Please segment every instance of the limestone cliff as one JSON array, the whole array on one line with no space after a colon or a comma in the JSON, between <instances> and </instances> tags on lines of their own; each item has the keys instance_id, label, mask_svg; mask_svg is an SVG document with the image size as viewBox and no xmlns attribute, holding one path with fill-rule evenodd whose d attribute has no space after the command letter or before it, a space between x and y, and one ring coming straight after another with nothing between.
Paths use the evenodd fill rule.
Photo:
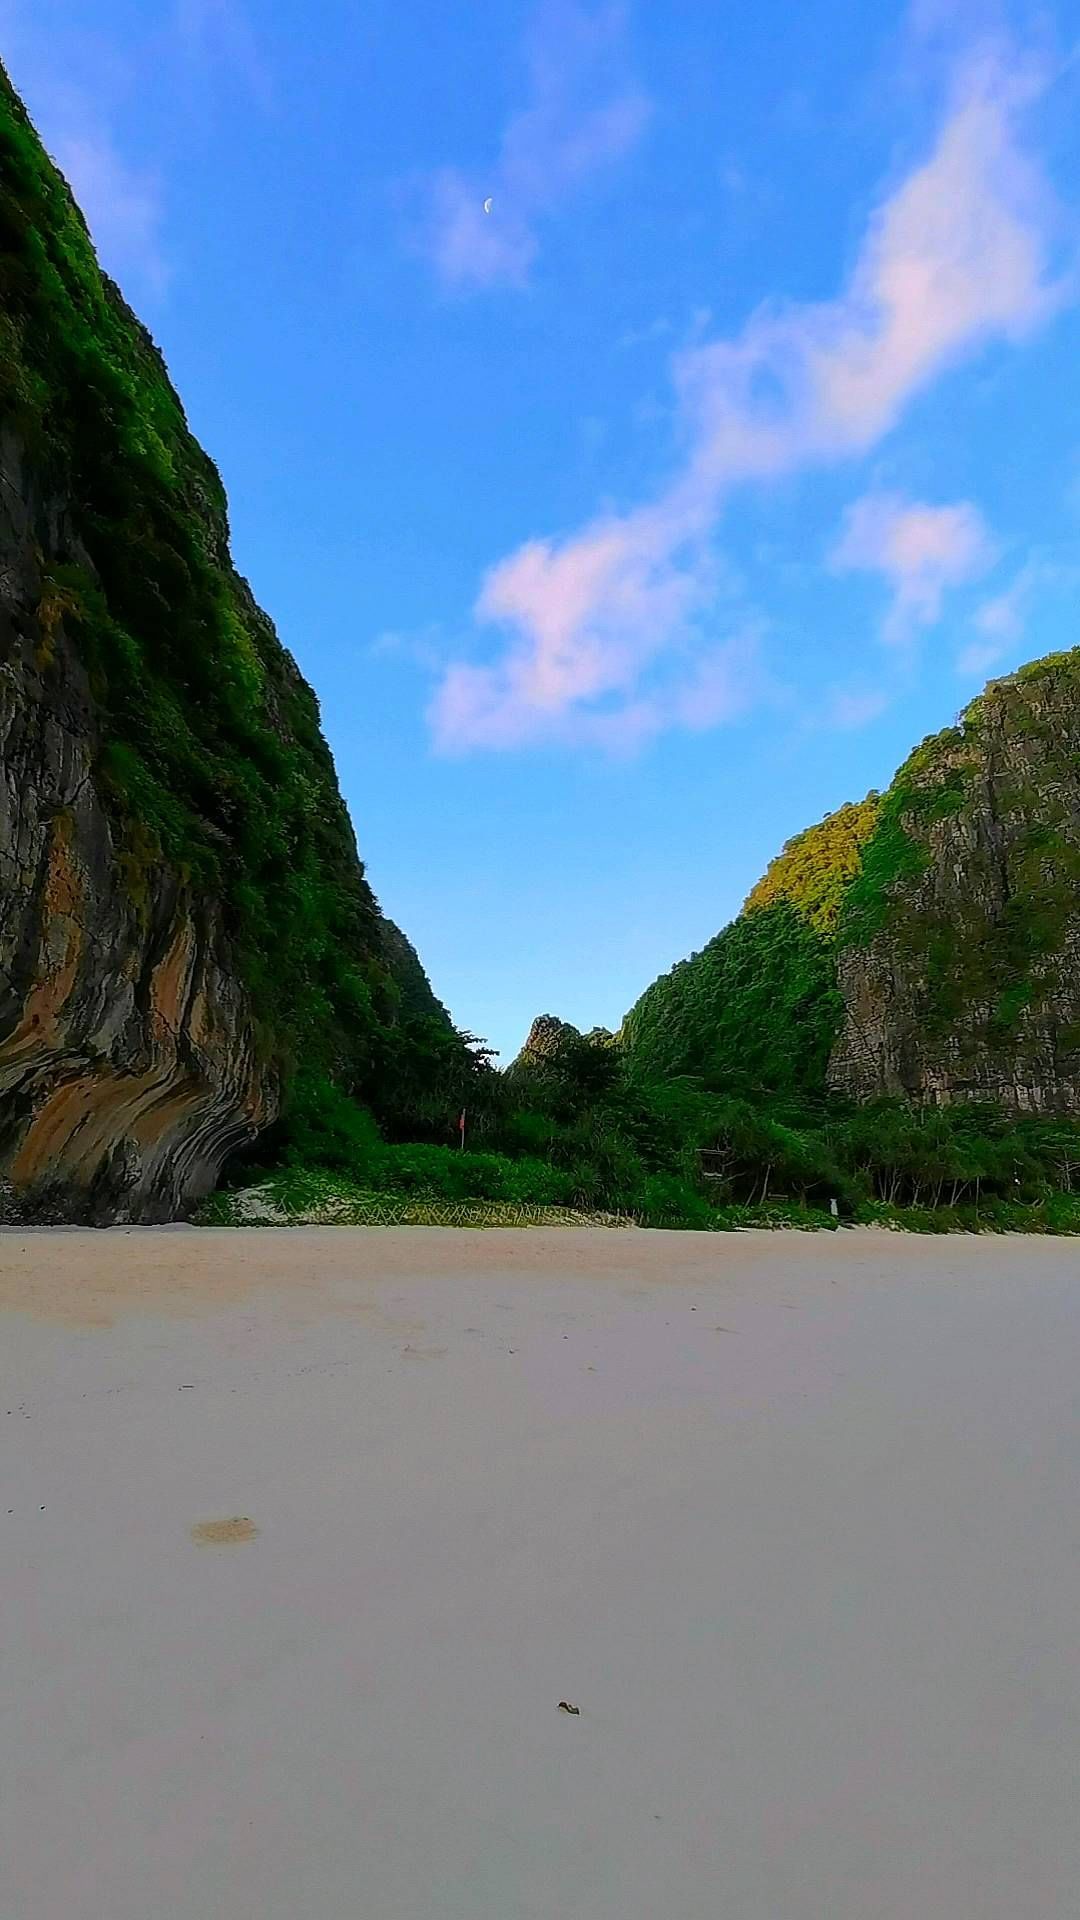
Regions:
<instances>
[{"instance_id":1,"label":"limestone cliff","mask_svg":"<svg viewBox=\"0 0 1080 1920\"><path fill-rule=\"evenodd\" d=\"M958 725L924 743L900 771L888 793L842 913L837 967L844 1019L829 1064L829 1086L859 1099L896 1094L929 1103L986 1098L1021 1110L1080 1109L1080 651L1048 657L991 686L963 714Z\"/></svg>"},{"instance_id":2,"label":"limestone cliff","mask_svg":"<svg viewBox=\"0 0 1080 1920\"><path fill-rule=\"evenodd\" d=\"M84 223L0 68L0 1218L159 1219L174 1217L213 1185L227 1156L275 1117L290 1076L299 1066L379 1111L380 1087L393 1078L395 1035L407 1024L450 1026L408 941L381 914L364 875L311 692L230 562L225 498L215 467L192 437L155 345L97 265Z\"/></svg>"},{"instance_id":3,"label":"limestone cliff","mask_svg":"<svg viewBox=\"0 0 1080 1920\"><path fill-rule=\"evenodd\" d=\"M624 1021L620 1042L639 1069L654 1076L691 1075L716 1092L817 1107L828 1096L862 1102L887 1096L930 1105L980 1099L1020 1111L1080 1111L1080 654L1079 650L1047 657L988 687L951 728L925 742L905 763L885 793L840 810L789 842L751 893L743 913L695 955L649 986Z\"/></svg>"}]
</instances>

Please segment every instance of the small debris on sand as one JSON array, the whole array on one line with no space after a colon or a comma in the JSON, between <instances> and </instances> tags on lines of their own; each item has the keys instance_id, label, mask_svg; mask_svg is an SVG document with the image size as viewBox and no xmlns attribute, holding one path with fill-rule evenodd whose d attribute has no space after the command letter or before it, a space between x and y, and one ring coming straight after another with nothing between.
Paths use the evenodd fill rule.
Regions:
<instances>
[{"instance_id":1,"label":"small debris on sand","mask_svg":"<svg viewBox=\"0 0 1080 1920\"><path fill-rule=\"evenodd\" d=\"M580 1714L580 1708L565 1701L560 1701L558 1710L567 1714L576 1715Z\"/></svg>"}]
</instances>

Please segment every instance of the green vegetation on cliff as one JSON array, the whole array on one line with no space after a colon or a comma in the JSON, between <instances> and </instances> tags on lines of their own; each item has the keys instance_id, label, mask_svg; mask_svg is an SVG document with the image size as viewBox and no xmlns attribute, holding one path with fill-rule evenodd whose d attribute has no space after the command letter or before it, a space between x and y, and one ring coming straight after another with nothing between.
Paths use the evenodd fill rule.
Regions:
<instances>
[{"instance_id":1,"label":"green vegetation on cliff","mask_svg":"<svg viewBox=\"0 0 1080 1920\"><path fill-rule=\"evenodd\" d=\"M828 940L786 898L777 894L772 903L744 914L715 937L700 953L678 965L648 988L627 1016L621 1031L622 1044L638 1071L645 1076L694 1075L706 1088L757 1100L813 1100L824 1091L827 1062L842 1012Z\"/></svg>"},{"instance_id":2,"label":"green vegetation on cliff","mask_svg":"<svg viewBox=\"0 0 1080 1920\"><path fill-rule=\"evenodd\" d=\"M862 867L865 845L877 825L881 797L873 791L862 802L846 804L789 840L747 897L744 914L786 900L815 932L827 937L835 932L846 893Z\"/></svg>"},{"instance_id":3,"label":"green vegetation on cliff","mask_svg":"<svg viewBox=\"0 0 1080 1920\"><path fill-rule=\"evenodd\" d=\"M137 902L149 871L164 859L194 892L221 898L266 1055L290 1075L295 1063L369 1104L392 1125L402 1124L400 1086L434 1075L469 1077L468 1049L451 1028L406 940L381 915L364 876L313 694L230 562L225 496L215 466L192 437L158 351L98 264L82 217L0 67L0 421L17 446L42 514L65 515L67 561L47 566L38 618L44 638L38 664L48 674L51 635L61 621L89 676L102 736L97 775L109 802L128 887Z\"/></svg>"}]
</instances>

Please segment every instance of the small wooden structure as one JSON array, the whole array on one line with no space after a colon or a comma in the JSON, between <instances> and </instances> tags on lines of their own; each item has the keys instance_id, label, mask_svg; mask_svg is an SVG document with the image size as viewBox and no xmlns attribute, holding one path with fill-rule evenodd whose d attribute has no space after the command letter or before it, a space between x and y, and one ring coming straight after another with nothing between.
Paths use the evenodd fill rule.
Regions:
<instances>
[{"instance_id":1,"label":"small wooden structure","mask_svg":"<svg viewBox=\"0 0 1080 1920\"><path fill-rule=\"evenodd\" d=\"M729 1148L699 1149L699 1171L702 1179L720 1181L729 1178L732 1155Z\"/></svg>"}]
</instances>

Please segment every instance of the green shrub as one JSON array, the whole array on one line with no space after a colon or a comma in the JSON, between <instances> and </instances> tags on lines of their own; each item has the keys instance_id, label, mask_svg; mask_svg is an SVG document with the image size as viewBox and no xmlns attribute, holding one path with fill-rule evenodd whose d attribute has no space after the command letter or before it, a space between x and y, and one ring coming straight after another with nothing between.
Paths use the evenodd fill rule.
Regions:
<instances>
[{"instance_id":1,"label":"green shrub","mask_svg":"<svg viewBox=\"0 0 1080 1920\"><path fill-rule=\"evenodd\" d=\"M280 1156L290 1166L335 1169L358 1179L377 1167L384 1149L377 1126L369 1112L347 1096L321 1071L304 1069L295 1075L289 1088L285 1110L277 1129L262 1145L262 1153L271 1163Z\"/></svg>"},{"instance_id":2,"label":"green shrub","mask_svg":"<svg viewBox=\"0 0 1080 1920\"><path fill-rule=\"evenodd\" d=\"M633 1212L642 1225L657 1228L690 1228L710 1230L724 1230L730 1224L723 1212L709 1202L700 1189L668 1173L657 1173L645 1176Z\"/></svg>"}]
</instances>

